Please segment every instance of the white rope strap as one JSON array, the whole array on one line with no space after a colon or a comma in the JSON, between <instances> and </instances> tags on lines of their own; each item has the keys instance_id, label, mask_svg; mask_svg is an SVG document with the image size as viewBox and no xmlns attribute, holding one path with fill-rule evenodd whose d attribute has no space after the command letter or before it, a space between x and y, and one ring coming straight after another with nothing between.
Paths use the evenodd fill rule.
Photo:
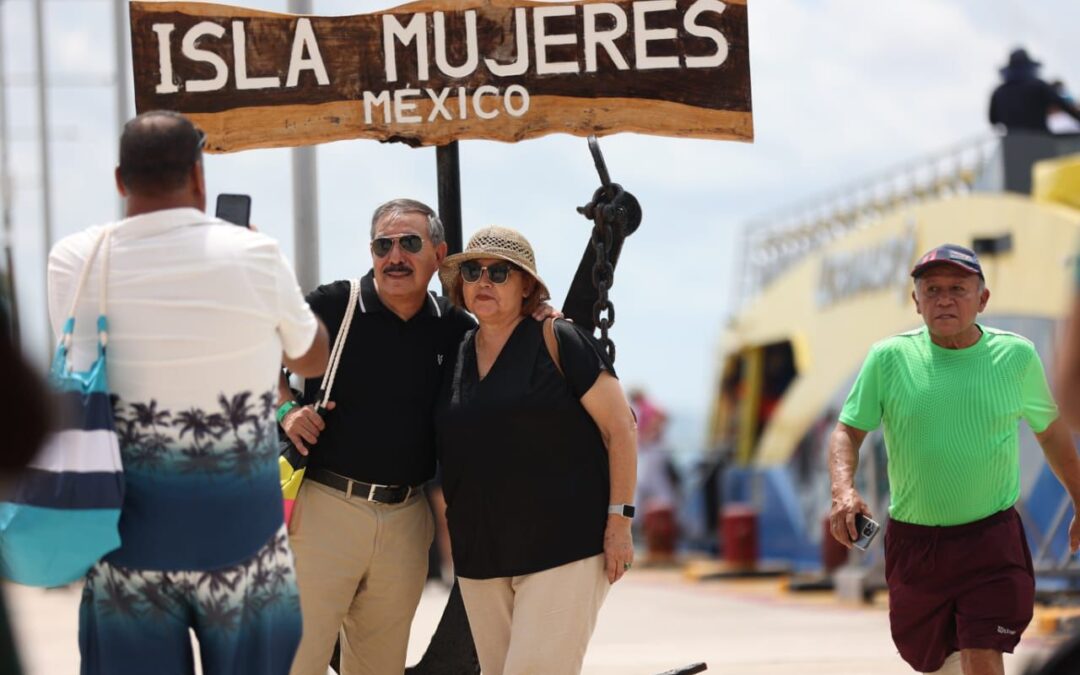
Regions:
<instances>
[{"instance_id":1,"label":"white rope strap","mask_svg":"<svg viewBox=\"0 0 1080 675\"><path fill-rule=\"evenodd\" d=\"M323 408L328 404L332 388L344 345L346 341L358 301L360 289L360 282L354 279L350 281L350 295L346 311L332 348L327 370L323 377L320 387L322 398L318 405Z\"/></svg>"},{"instance_id":2,"label":"white rope strap","mask_svg":"<svg viewBox=\"0 0 1080 675\"><path fill-rule=\"evenodd\" d=\"M106 346L108 342L108 336L107 323L105 323L107 301L108 279L112 229L110 227L105 236L105 241L103 245L101 271L99 281L99 312L98 317L99 327L99 340L102 347Z\"/></svg>"},{"instance_id":3,"label":"white rope strap","mask_svg":"<svg viewBox=\"0 0 1080 675\"><path fill-rule=\"evenodd\" d=\"M79 300L98 252L111 235L111 228L106 227L97 238L85 262L76 286L70 305L65 326L73 322ZM108 247L106 243L106 251L103 256L102 271L100 282L99 311L99 316L105 315L108 262ZM71 333L65 333L62 338L66 348L70 348L72 339Z\"/></svg>"}]
</instances>

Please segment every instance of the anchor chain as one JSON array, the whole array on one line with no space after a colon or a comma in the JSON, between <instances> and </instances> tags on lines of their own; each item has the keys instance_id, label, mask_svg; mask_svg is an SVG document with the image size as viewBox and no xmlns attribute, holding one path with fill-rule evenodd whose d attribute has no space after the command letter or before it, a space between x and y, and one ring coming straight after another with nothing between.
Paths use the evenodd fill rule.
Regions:
<instances>
[{"instance_id":1,"label":"anchor chain","mask_svg":"<svg viewBox=\"0 0 1080 675\"><path fill-rule=\"evenodd\" d=\"M592 273L592 281L597 293L597 299L593 305L593 315L594 325L599 328L600 334L599 342L613 364L616 356L616 347L609 335L609 329L615 324L615 306L608 294L614 282L614 266L610 260L609 254L612 249L614 238L613 230L606 213L610 207L610 203L594 209L594 223L591 239L596 258Z\"/></svg>"},{"instance_id":2,"label":"anchor chain","mask_svg":"<svg viewBox=\"0 0 1080 675\"><path fill-rule=\"evenodd\" d=\"M611 182L596 136L589 136L588 142L602 186L594 193L592 201L577 210L594 224L590 241L596 259L592 271L592 283L596 290L597 298L592 307L593 324L600 330L599 342L613 363L616 355L616 347L608 332L615 323L615 306L608 295L614 283L615 258L618 254L615 242L618 237L620 249L623 238L634 231L640 223L640 208L635 199L619 185Z\"/></svg>"}]
</instances>

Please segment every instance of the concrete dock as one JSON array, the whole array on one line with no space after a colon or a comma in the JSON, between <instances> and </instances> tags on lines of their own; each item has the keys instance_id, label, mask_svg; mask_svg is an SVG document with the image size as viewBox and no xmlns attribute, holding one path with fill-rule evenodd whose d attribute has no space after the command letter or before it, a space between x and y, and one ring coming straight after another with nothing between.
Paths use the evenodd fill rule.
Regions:
<instances>
[{"instance_id":1,"label":"concrete dock","mask_svg":"<svg viewBox=\"0 0 1080 675\"><path fill-rule=\"evenodd\" d=\"M889 637L886 599L880 595L872 605L851 606L838 603L830 593L794 594L783 591L779 580L691 582L674 570L635 569L616 585L605 604L585 662L584 675L651 675L694 662L706 661L709 674L744 675L904 675L914 672L898 657ZM21 655L28 675L61 675L78 672L77 617L80 589L76 586L48 591L10 585L4 587L21 647ZM446 590L438 584L428 584L415 620L409 650L409 663L420 659L445 604ZM1036 620L1026 634L1017 655L1005 657L1008 675L1021 675L1029 661L1044 657L1056 643L1054 636L1041 633Z\"/></svg>"}]
</instances>

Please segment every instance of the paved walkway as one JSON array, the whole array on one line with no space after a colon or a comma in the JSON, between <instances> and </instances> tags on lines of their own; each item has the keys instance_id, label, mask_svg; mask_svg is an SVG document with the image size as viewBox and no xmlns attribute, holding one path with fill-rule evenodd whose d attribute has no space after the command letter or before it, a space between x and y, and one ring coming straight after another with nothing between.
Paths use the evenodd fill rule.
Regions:
<instances>
[{"instance_id":1,"label":"paved walkway","mask_svg":"<svg viewBox=\"0 0 1080 675\"><path fill-rule=\"evenodd\" d=\"M779 592L777 581L687 582L675 571L635 570L613 589L603 611L585 663L584 675L651 675L696 661L707 661L710 675L907 675L912 672L897 656L889 638L887 616L883 602L866 608L838 605L830 595L793 595ZM78 672L78 653L76 639L79 588L46 591L6 585L5 594L11 606L28 675L60 675ZM414 663L423 651L443 609L446 593L440 586L428 585L415 621L408 662ZM1017 656L1005 658L1009 675L1020 675L1028 658L1044 654L1051 646L1049 639L1028 633Z\"/></svg>"}]
</instances>

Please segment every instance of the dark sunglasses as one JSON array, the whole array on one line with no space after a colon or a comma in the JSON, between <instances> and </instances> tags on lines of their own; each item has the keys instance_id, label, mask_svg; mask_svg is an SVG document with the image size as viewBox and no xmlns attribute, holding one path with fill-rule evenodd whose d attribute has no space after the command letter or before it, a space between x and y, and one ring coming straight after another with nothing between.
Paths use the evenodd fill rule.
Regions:
<instances>
[{"instance_id":1,"label":"dark sunglasses","mask_svg":"<svg viewBox=\"0 0 1080 675\"><path fill-rule=\"evenodd\" d=\"M378 257L382 258L389 254L393 247L395 241L399 242L402 249L407 252L412 254L419 253L423 247L423 240L419 235L411 234L406 234L393 237L379 237L371 241L371 251Z\"/></svg>"},{"instance_id":2,"label":"dark sunglasses","mask_svg":"<svg viewBox=\"0 0 1080 675\"><path fill-rule=\"evenodd\" d=\"M506 282L509 277L511 271L517 269L515 266L505 262L496 263L488 266L483 266L479 263L475 261L467 261L460 264L460 271L462 279L467 283L474 283L479 281L486 269L489 281L494 284L502 284Z\"/></svg>"}]
</instances>

